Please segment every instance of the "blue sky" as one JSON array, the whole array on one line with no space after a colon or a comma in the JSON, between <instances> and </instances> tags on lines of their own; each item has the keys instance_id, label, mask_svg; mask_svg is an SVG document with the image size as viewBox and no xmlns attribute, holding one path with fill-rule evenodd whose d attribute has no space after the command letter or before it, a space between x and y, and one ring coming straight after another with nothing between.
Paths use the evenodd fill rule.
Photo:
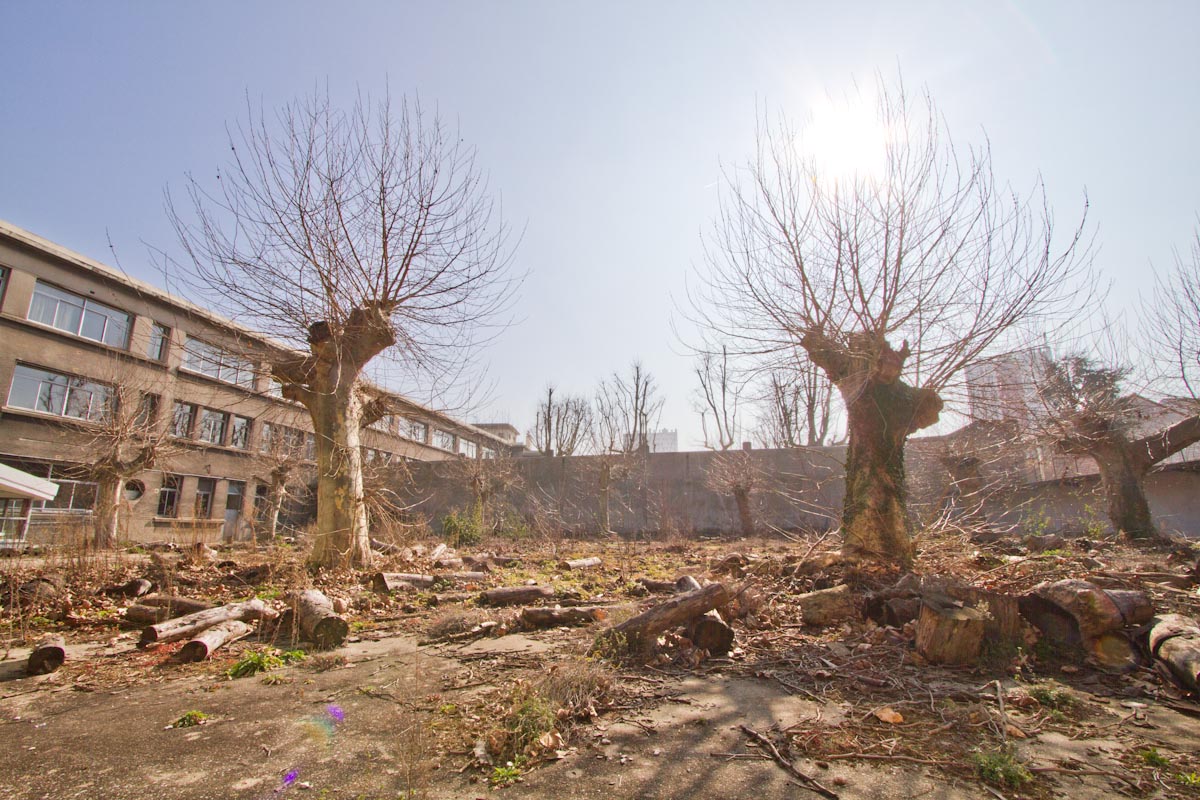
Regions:
<instances>
[{"instance_id":1,"label":"blue sky","mask_svg":"<svg viewBox=\"0 0 1200 800\"><path fill-rule=\"evenodd\" d=\"M177 248L163 210L163 191L189 173L210 177L227 153L226 123L236 123L248 96L270 108L327 84L335 99L358 92L416 93L458 124L503 201L505 219L523 233L514 264L529 273L518 305L519 324L505 332L486 355L496 385L490 407L472 415L529 427L536 397L548 380L569 392L590 393L598 379L638 358L658 377L667 399L662 425L679 429L684 446L698 445L690 362L671 330L672 303L701 259L701 235L715 213L721 163L736 163L752 151L756 111L764 105L802 118L822 97L901 69L908 86L928 86L957 141L978 144L986 130L999 176L1024 189L1041 174L1063 229L1078 219L1086 190L1099 248L1095 264L1114 284L1114 303L1135 301L1151 270L1172 265L1174 248L1187 248L1200 209L1199 60L1194 48L1200 5L1190 2L1142 4L1009 2L809 3L608 2L84 3L56 2L0 5L0 218L110 264L110 239L125 271L162 285L145 246Z\"/></svg>"}]
</instances>

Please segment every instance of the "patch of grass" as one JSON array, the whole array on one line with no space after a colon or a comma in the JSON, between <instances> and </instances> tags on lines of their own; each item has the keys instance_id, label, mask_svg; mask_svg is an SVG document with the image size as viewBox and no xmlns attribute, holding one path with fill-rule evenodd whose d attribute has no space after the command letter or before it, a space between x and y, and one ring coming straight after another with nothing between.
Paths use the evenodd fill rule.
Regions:
<instances>
[{"instance_id":1,"label":"patch of grass","mask_svg":"<svg viewBox=\"0 0 1200 800\"><path fill-rule=\"evenodd\" d=\"M484 535L481 508L477 503L470 512L456 509L445 516L442 521L442 528L443 534L449 544L455 547L469 547L477 545L483 541Z\"/></svg>"},{"instance_id":2,"label":"patch of grass","mask_svg":"<svg viewBox=\"0 0 1200 800\"><path fill-rule=\"evenodd\" d=\"M1066 687L1054 681L1046 681L1029 686L1026 690L1031 697L1044 707L1062 712L1069 712L1075 710L1079 704L1078 698Z\"/></svg>"},{"instance_id":3,"label":"patch of grass","mask_svg":"<svg viewBox=\"0 0 1200 800\"><path fill-rule=\"evenodd\" d=\"M596 715L596 707L609 699L614 687L612 671L594 659L574 658L553 665L544 677L537 681L535 688L537 693L556 707L556 714L560 708L570 717L591 717Z\"/></svg>"},{"instance_id":4,"label":"patch of grass","mask_svg":"<svg viewBox=\"0 0 1200 800\"><path fill-rule=\"evenodd\" d=\"M540 738L553 730L557 721L556 710L548 699L543 696L534 688L523 682L518 682L513 692L512 703L504 721L505 739L504 754L515 759L534 747Z\"/></svg>"},{"instance_id":5,"label":"patch of grass","mask_svg":"<svg viewBox=\"0 0 1200 800\"><path fill-rule=\"evenodd\" d=\"M1011 747L1006 747L991 751L979 751L972 753L971 758L976 768L977 773L984 782L999 787L1017 789L1033 780L1033 776L1025 766L1019 761Z\"/></svg>"},{"instance_id":6,"label":"patch of grass","mask_svg":"<svg viewBox=\"0 0 1200 800\"><path fill-rule=\"evenodd\" d=\"M1170 760L1158 752L1157 748L1151 746L1139 751L1136 755L1147 765L1153 767L1166 767L1170 765Z\"/></svg>"},{"instance_id":7,"label":"patch of grass","mask_svg":"<svg viewBox=\"0 0 1200 800\"><path fill-rule=\"evenodd\" d=\"M327 671L345 666L349 664L349 660L345 655L333 653L319 653L311 656L306 659L306 667L317 672L322 672Z\"/></svg>"},{"instance_id":8,"label":"patch of grass","mask_svg":"<svg viewBox=\"0 0 1200 800\"><path fill-rule=\"evenodd\" d=\"M171 726L173 728L185 728L198 726L203 724L209 719L209 715L199 710L189 710L178 718Z\"/></svg>"},{"instance_id":9,"label":"patch of grass","mask_svg":"<svg viewBox=\"0 0 1200 800\"><path fill-rule=\"evenodd\" d=\"M494 766L487 782L494 787L501 787L508 786L520 780L523 771L524 757L518 756L502 765Z\"/></svg>"},{"instance_id":10,"label":"patch of grass","mask_svg":"<svg viewBox=\"0 0 1200 800\"><path fill-rule=\"evenodd\" d=\"M255 596L259 599L265 601L269 601L276 600L282 597L285 592L279 588L269 588L257 592Z\"/></svg>"},{"instance_id":11,"label":"patch of grass","mask_svg":"<svg viewBox=\"0 0 1200 800\"><path fill-rule=\"evenodd\" d=\"M241 678L254 675L260 672L267 672L304 659L306 655L302 650L281 651L275 648L264 648L247 651L239 661L226 671L226 676L231 679Z\"/></svg>"}]
</instances>

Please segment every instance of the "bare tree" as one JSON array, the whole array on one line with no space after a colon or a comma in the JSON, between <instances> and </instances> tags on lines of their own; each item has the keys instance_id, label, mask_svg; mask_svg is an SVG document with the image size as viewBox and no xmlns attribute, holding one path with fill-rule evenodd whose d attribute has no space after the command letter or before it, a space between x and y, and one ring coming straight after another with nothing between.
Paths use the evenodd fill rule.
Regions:
<instances>
[{"instance_id":1,"label":"bare tree","mask_svg":"<svg viewBox=\"0 0 1200 800\"><path fill-rule=\"evenodd\" d=\"M619 452L627 454L648 450L650 429L658 423L664 401L659 392L657 382L638 360L630 365L628 377L614 372L610 379L601 381L596 391L595 408L598 440L597 449L602 452Z\"/></svg>"},{"instance_id":2,"label":"bare tree","mask_svg":"<svg viewBox=\"0 0 1200 800\"><path fill-rule=\"evenodd\" d=\"M833 406L833 385L821 370L806 359L795 371L774 370L768 374L766 389L760 403L759 431L767 446L780 448L824 446L830 440Z\"/></svg>"},{"instance_id":3,"label":"bare tree","mask_svg":"<svg viewBox=\"0 0 1200 800\"><path fill-rule=\"evenodd\" d=\"M1165 427L1159 427L1151 420L1152 431L1146 433L1147 406L1167 410L1142 397L1125 392L1123 385L1129 374L1129 368L1104 366L1083 355L1069 355L1047 363L1036 388L1047 413L1037 415L1037 430L1065 454L1092 457L1098 468L1108 517L1113 528L1134 539L1154 538L1156 533L1145 491L1144 480L1151 467L1200 440L1200 415L1192 413Z\"/></svg>"},{"instance_id":4,"label":"bare tree","mask_svg":"<svg viewBox=\"0 0 1200 800\"><path fill-rule=\"evenodd\" d=\"M254 458L254 478L262 485L267 487L266 495L256 507L256 538L264 542L273 541L277 534L282 513L288 502L297 496L307 477L311 479L312 472L303 435L296 429L287 427L274 420L261 420L260 425L262 433Z\"/></svg>"},{"instance_id":5,"label":"bare tree","mask_svg":"<svg viewBox=\"0 0 1200 800\"><path fill-rule=\"evenodd\" d=\"M571 456L581 450L587 442L591 425L591 408L586 398L575 396L569 396L555 399L555 386L547 385L545 392L545 400L539 404L535 414L535 424L531 436L537 449L545 455Z\"/></svg>"},{"instance_id":6,"label":"bare tree","mask_svg":"<svg viewBox=\"0 0 1200 800\"><path fill-rule=\"evenodd\" d=\"M1200 399L1200 228L1192 236L1190 262L1177 254L1174 271L1167 277L1156 281L1153 306L1147 316L1159 361L1165 361L1168 375L1182 385L1184 392L1193 399Z\"/></svg>"},{"instance_id":7,"label":"bare tree","mask_svg":"<svg viewBox=\"0 0 1200 800\"><path fill-rule=\"evenodd\" d=\"M317 477L317 534L310 560L315 566L364 565L371 561L360 452L360 428L388 412L387 396L361 379L366 365L383 352L395 347L400 364L426 375L456 370L510 297L513 284L506 269L505 236L471 149L438 118L427 115L418 104L359 99L347 113L333 107L328 97L318 95L285 106L274 119L252 109L231 139L232 157L214 192L190 177L187 187L190 213L186 219L168 194L167 209L182 244L193 283L224 299L227 311L295 349L289 353L271 355L270 370L286 398L302 403L311 415L316 436Z\"/></svg>"},{"instance_id":8,"label":"bare tree","mask_svg":"<svg viewBox=\"0 0 1200 800\"><path fill-rule=\"evenodd\" d=\"M757 154L743 169L727 172L720 212L710 236L705 287L695 298L696 314L732 349L787 363L800 347L838 388L846 410L849 435L842 525L843 552L853 557L909 564L913 555L904 465L904 446L910 434L937 423L944 403L943 392L961 370L1024 322L1069 310L1067 300L1088 265L1080 223L1063 247L1054 247L1054 226L1039 182L1031 199L1020 197L996 182L988 150L956 151L928 94L916 99L881 84L877 118L885 133L880 173L842 179L824 174L821 163L797 150L795 131L784 122L777 129L760 128Z\"/></svg>"},{"instance_id":9,"label":"bare tree","mask_svg":"<svg viewBox=\"0 0 1200 800\"><path fill-rule=\"evenodd\" d=\"M699 380L697 410L700 415L705 447L715 450L726 451L741 439L742 429L740 416L741 386L733 376L730 368L727 349L722 347L719 355L707 352L701 353L693 370Z\"/></svg>"}]
</instances>

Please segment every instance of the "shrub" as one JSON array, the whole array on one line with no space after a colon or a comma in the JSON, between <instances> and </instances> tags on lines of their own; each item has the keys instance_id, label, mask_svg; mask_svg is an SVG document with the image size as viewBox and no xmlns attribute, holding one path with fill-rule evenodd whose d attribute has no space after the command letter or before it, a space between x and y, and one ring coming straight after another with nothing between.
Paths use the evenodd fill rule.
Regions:
<instances>
[{"instance_id":1,"label":"shrub","mask_svg":"<svg viewBox=\"0 0 1200 800\"><path fill-rule=\"evenodd\" d=\"M265 648L256 650L247 651L239 661L226 671L226 676L231 679L249 676L262 672L266 672L305 658L305 653L299 650L281 651L275 648Z\"/></svg>"},{"instance_id":2,"label":"shrub","mask_svg":"<svg viewBox=\"0 0 1200 800\"><path fill-rule=\"evenodd\" d=\"M985 782L992 785L1016 789L1033 780L1033 776L1029 771L1018 759L1010 746L993 751L972 753L972 758L980 778Z\"/></svg>"},{"instance_id":3,"label":"shrub","mask_svg":"<svg viewBox=\"0 0 1200 800\"><path fill-rule=\"evenodd\" d=\"M452 511L443 518L442 524L443 534L449 544L455 547L468 547L480 544L483 539L482 510L477 503L470 513L457 509Z\"/></svg>"}]
</instances>

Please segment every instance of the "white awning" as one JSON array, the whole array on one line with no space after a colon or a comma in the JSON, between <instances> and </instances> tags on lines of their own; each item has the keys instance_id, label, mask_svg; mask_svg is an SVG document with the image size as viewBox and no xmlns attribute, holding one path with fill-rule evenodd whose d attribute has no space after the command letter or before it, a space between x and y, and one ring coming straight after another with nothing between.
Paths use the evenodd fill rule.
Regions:
<instances>
[{"instance_id":1,"label":"white awning","mask_svg":"<svg viewBox=\"0 0 1200 800\"><path fill-rule=\"evenodd\" d=\"M37 500L51 500L55 498L59 489L59 484L30 474L0 463L0 498L13 498Z\"/></svg>"}]
</instances>

